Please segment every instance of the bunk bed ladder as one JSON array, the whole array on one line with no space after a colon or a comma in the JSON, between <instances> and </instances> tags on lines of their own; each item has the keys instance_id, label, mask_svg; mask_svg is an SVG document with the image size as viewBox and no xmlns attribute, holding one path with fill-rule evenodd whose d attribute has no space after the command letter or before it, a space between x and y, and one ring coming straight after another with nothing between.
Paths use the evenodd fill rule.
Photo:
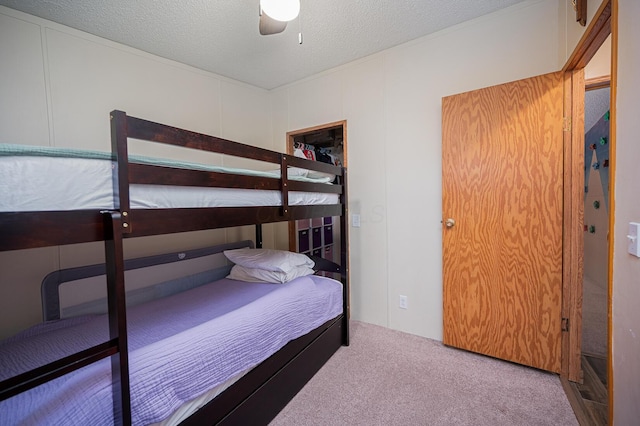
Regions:
<instances>
[{"instance_id":1,"label":"bunk bed ladder","mask_svg":"<svg viewBox=\"0 0 640 426\"><path fill-rule=\"evenodd\" d=\"M113 392L113 404L114 424L127 426L131 424L131 416L128 361L126 323L126 310L124 286L124 267L121 213L107 211L102 213L104 218L105 238L105 250L107 269L107 284L110 340L10 378L0 382L0 401L5 400L69 373L111 356Z\"/></svg>"}]
</instances>

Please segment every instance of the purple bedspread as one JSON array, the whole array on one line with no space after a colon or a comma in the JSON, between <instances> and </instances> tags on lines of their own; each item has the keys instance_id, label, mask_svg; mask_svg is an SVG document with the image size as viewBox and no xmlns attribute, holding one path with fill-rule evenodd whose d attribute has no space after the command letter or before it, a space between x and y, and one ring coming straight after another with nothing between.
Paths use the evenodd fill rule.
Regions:
<instances>
[{"instance_id":1,"label":"purple bedspread","mask_svg":"<svg viewBox=\"0 0 640 426\"><path fill-rule=\"evenodd\" d=\"M286 284L249 283L225 279L172 296L128 309L128 325L132 415L133 424L139 425L162 421L181 405L234 376L255 366L292 340L309 332L342 312L342 288L339 282L319 276L309 276L296 279ZM29 425L52 424L105 425L113 423L110 361L106 359L52 381L0 403L0 422L4 425L25 424ZM39 325L0 343L0 380L60 358L74 352L108 340L106 316L100 315L62 320Z\"/></svg>"}]
</instances>

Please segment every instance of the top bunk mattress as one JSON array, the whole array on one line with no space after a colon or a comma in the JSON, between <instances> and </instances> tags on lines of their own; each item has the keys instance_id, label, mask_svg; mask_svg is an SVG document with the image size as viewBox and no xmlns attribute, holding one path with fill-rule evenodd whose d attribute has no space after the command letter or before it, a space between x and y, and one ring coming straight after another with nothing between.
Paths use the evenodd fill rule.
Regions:
<instances>
[{"instance_id":1,"label":"top bunk mattress","mask_svg":"<svg viewBox=\"0 0 640 426\"><path fill-rule=\"evenodd\" d=\"M115 165L111 153L46 147L0 144L0 212L9 212L114 209L113 172ZM282 202L281 191L263 190L135 184L130 186L130 201L132 209L216 207L237 207L280 206ZM264 172L183 162L177 162L140 156L129 155L130 162L226 173L279 178L281 171ZM328 193L290 191L289 196L289 205L327 205L339 203L339 195ZM293 176L290 171L289 179L298 181L328 184L329 178L313 179L302 176Z\"/></svg>"}]
</instances>

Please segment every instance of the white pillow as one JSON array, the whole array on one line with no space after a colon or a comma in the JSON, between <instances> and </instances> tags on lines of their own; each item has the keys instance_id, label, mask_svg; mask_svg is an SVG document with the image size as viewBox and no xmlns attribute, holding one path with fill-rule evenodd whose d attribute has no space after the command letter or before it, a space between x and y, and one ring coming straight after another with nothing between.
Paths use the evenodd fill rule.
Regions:
<instances>
[{"instance_id":1,"label":"white pillow","mask_svg":"<svg viewBox=\"0 0 640 426\"><path fill-rule=\"evenodd\" d=\"M299 266L294 268L288 272L272 271L262 269L245 267L238 265L234 265L231 270L227 278L241 281L252 282L286 283L296 278L303 276L312 275L315 271L307 266Z\"/></svg>"},{"instance_id":2,"label":"white pillow","mask_svg":"<svg viewBox=\"0 0 640 426\"><path fill-rule=\"evenodd\" d=\"M309 172L308 170L294 167L289 167L288 170L288 178L295 177L307 177Z\"/></svg>"},{"instance_id":3,"label":"white pillow","mask_svg":"<svg viewBox=\"0 0 640 426\"><path fill-rule=\"evenodd\" d=\"M225 250L224 255L233 263L242 267L260 269L268 271L282 272L287 273L300 266L305 266L311 269L315 264L310 258L303 254L280 250L262 249L245 249Z\"/></svg>"},{"instance_id":4,"label":"white pillow","mask_svg":"<svg viewBox=\"0 0 640 426\"><path fill-rule=\"evenodd\" d=\"M289 167L288 170L288 176L298 176L307 177L309 172L309 170L301 168L293 167ZM303 159L307 159L307 158L304 153L301 149L296 148L295 150L294 148L294 157L303 158Z\"/></svg>"},{"instance_id":5,"label":"white pillow","mask_svg":"<svg viewBox=\"0 0 640 426\"><path fill-rule=\"evenodd\" d=\"M328 173L317 171L312 170L308 170L307 177L313 179L324 179L322 178L328 179L328 182L333 182L335 178L335 175Z\"/></svg>"},{"instance_id":6,"label":"white pillow","mask_svg":"<svg viewBox=\"0 0 640 426\"><path fill-rule=\"evenodd\" d=\"M307 176L310 171L306 169L295 167L288 167L287 174L288 178L299 176L303 177L307 177ZM302 150L295 148L294 151L294 156L300 158L307 159ZM280 177L280 168L275 170L271 170L270 173L276 174Z\"/></svg>"},{"instance_id":7,"label":"white pillow","mask_svg":"<svg viewBox=\"0 0 640 426\"><path fill-rule=\"evenodd\" d=\"M313 179L328 179L328 182L333 182L335 175L323 172L313 170L297 169L299 170L303 170L307 173L303 176ZM307 159L304 153L301 149L294 149L294 156L302 158ZM291 170L292 168L288 169Z\"/></svg>"}]
</instances>

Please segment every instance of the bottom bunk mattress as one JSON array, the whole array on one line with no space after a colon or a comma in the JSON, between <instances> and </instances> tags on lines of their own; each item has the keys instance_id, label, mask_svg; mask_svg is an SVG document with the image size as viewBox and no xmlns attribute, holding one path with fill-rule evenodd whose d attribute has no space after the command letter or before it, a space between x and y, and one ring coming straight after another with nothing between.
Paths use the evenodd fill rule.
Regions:
<instances>
[{"instance_id":1,"label":"bottom bunk mattress","mask_svg":"<svg viewBox=\"0 0 640 426\"><path fill-rule=\"evenodd\" d=\"M127 310L132 421L137 425L161 422L183 405L255 367L290 341L307 333L342 313L342 284L332 279L312 275L298 278L284 284L253 283L224 279L181 293L131 308ZM87 367L44 384L0 403L0 416L3 424L113 424L111 373L109 358ZM108 340L107 317L102 315L71 318L38 325L0 343L0 381L7 378Z\"/></svg>"}]
</instances>

